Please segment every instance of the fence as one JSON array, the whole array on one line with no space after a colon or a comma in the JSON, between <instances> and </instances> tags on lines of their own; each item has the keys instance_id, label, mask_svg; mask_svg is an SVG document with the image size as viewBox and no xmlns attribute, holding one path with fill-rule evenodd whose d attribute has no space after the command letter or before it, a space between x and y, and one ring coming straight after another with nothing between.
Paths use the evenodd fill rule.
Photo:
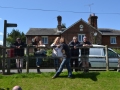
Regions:
<instances>
[{"instance_id":1,"label":"fence","mask_svg":"<svg viewBox=\"0 0 120 90\"><path fill-rule=\"evenodd\" d=\"M32 49L33 51L34 47L35 46L28 46L24 49L26 50L26 55L22 57L16 57L14 55L14 49L7 47L0 47L0 52L1 50L2 54L0 58L1 64L2 68L1 66L2 70L2 73L5 74L5 69L7 69L7 72L9 75L11 67L10 64L10 62L13 58L15 62L15 60L16 58L23 59L25 60L25 64L26 72L29 73L29 69L32 67L29 67L29 64L31 60L37 58L34 56L29 55L31 54L29 50ZM54 68L53 58L54 59L55 58L59 58L61 57L56 57L48 56L42 57L38 56L36 57L44 59L43 62L45 66L42 66L43 69L47 69ZM105 68L108 72L109 68L109 64L108 51L108 47L106 46L99 46L96 48L104 48L105 52L105 56L101 56L103 58L105 58L106 62L106 67ZM49 49L51 49L53 48L43 47L39 47L47 50ZM81 58L81 56L77 57L70 57L73 58ZM82 67L71 67L74 68L78 68L78 69ZM78 48L82 49L80 48L86 48L84 47L78 47ZM95 48L93 47L85 47L88 48ZM6 51L8 51L7 54L9 55L6 55ZM100 58L100 56L98 57L95 58ZM88 58L93 58L91 57L90 57ZM100 68L99 66L98 69ZM93 57L95 57L94 55ZM34 68L33 66L32 68Z\"/></svg>"}]
</instances>

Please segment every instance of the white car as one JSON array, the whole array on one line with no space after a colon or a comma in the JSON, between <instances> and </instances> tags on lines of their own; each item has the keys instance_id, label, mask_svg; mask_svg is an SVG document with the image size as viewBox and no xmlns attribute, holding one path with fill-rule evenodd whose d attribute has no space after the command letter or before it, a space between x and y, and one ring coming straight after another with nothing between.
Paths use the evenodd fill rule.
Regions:
<instances>
[{"instance_id":1,"label":"white car","mask_svg":"<svg viewBox=\"0 0 120 90\"><path fill-rule=\"evenodd\" d=\"M89 54L90 52L89 57L89 66L92 67L100 67L105 68L106 66L106 60L105 55L106 57L105 52L105 46L101 45L93 45L92 49L91 47L90 50ZM108 56L109 64L109 68L112 68L116 70L118 65L118 61L120 57L117 53L110 48L108 48ZM82 63L80 59L79 60L79 67L82 67ZM78 55L81 56L81 55L82 54ZM81 50L80 51L81 53Z\"/></svg>"}]
</instances>

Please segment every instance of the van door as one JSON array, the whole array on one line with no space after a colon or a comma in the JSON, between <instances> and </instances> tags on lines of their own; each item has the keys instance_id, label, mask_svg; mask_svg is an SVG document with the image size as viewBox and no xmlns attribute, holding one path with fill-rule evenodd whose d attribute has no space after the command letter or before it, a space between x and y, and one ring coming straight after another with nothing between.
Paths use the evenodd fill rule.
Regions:
<instances>
[{"instance_id":1,"label":"van door","mask_svg":"<svg viewBox=\"0 0 120 90\"><path fill-rule=\"evenodd\" d=\"M104 67L105 60L104 56L104 52L103 48L90 48L90 53L89 58L90 56L89 60L91 64L91 67Z\"/></svg>"},{"instance_id":2,"label":"van door","mask_svg":"<svg viewBox=\"0 0 120 90\"><path fill-rule=\"evenodd\" d=\"M109 63L109 67L117 67L118 63L118 58L119 58L117 53L112 50L113 49L108 49L108 55Z\"/></svg>"}]
</instances>

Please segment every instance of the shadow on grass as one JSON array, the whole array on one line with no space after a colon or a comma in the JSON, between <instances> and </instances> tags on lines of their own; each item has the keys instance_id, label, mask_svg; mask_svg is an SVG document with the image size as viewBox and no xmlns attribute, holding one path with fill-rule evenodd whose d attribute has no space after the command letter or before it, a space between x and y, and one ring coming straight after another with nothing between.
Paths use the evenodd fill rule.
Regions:
<instances>
[{"instance_id":1,"label":"shadow on grass","mask_svg":"<svg viewBox=\"0 0 120 90\"><path fill-rule=\"evenodd\" d=\"M97 76L101 73L97 72L90 72L88 73L78 73L74 74L74 77L77 78L89 78L94 81L97 81Z\"/></svg>"},{"instance_id":2,"label":"shadow on grass","mask_svg":"<svg viewBox=\"0 0 120 90\"><path fill-rule=\"evenodd\" d=\"M13 72L9 73L5 73L3 74L1 71L0 74L2 75L10 75L17 74Z\"/></svg>"},{"instance_id":3,"label":"shadow on grass","mask_svg":"<svg viewBox=\"0 0 120 90\"><path fill-rule=\"evenodd\" d=\"M100 73L99 72L95 72L83 73L75 72L77 73L73 73L73 77L70 79L81 78L89 78L94 81L97 81L97 77ZM57 78L67 78L69 76L67 75L62 75Z\"/></svg>"}]
</instances>

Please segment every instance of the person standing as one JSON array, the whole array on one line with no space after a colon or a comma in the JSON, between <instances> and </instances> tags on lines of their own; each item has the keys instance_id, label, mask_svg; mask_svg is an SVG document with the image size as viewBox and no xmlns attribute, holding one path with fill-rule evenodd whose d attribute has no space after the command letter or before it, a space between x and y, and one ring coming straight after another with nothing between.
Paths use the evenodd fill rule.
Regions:
<instances>
[{"instance_id":1,"label":"person standing","mask_svg":"<svg viewBox=\"0 0 120 90\"><path fill-rule=\"evenodd\" d=\"M45 47L45 46L39 38L40 37L36 36L32 39L32 45L36 46L35 47L34 50L34 56L36 56L36 61L37 73L41 73L40 68L40 66L42 62L43 53L45 53L45 50L44 50L40 48L41 46L44 47ZM39 55L40 58L38 58Z\"/></svg>"},{"instance_id":2,"label":"person standing","mask_svg":"<svg viewBox=\"0 0 120 90\"><path fill-rule=\"evenodd\" d=\"M24 56L24 47L27 45L23 42L22 41L20 38L15 39L17 40L10 46L14 48L14 55L17 57L16 62L16 66L18 70L17 69L18 73L22 73L23 63L23 59L20 57ZM22 59L19 59L20 58Z\"/></svg>"},{"instance_id":3,"label":"person standing","mask_svg":"<svg viewBox=\"0 0 120 90\"><path fill-rule=\"evenodd\" d=\"M78 60L79 54L79 50L78 46L82 46L81 45L76 36L74 36L72 41L68 44L70 46L71 50L71 56L75 58L72 58L70 64L71 62L71 67L73 67L73 62L75 62L75 67L78 68ZM75 72L79 71L77 70L79 69L75 69ZM72 70L73 72L73 69Z\"/></svg>"},{"instance_id":4,"label":"person standing","mask_svg":"<svg viewBox=\"0 0 120 90\"><path fill-rule=\"evenodd\" d=\"M60 59L63 59L59 57L62 57L62 51L61 53L62 47L60 45L60 37L56 37L54 41L51 45L51 47L53 48L52 55L53 59L54 57L54 61L55 71L57 71L59 67Z\"/></svg>"},{"instance_id":5,"label":"person standing","mask_svg":"<svg viewBox=\"0 0 120 90\"><path fill-rule=\"evenodd\" d=\"M70 65L70 61L71 55L70 50L68 45L66 44L65 39L66 38L62 37L60 39L60 46L62 47L62 51L63 57L62 55L63 59L59 67L59 68L54 76L52 77L53 79L59 76L63 69L66 64L66 67L68 71L68 77L71 78L72 78L72 73Z\"/></svg>"},{"instance_id":6,"label":"person standing","mask_svg":"<svg viewBox=\"0 0 120 90\"><path fill-rule=\"evenodd\" d=\"M81 58L84 69L84 72L89 72L89 47L93 45L88 41L86 36L84 36L83 39L83 44L82 42L83 48L81 50Z\"/></svg>"}]
</instances>

